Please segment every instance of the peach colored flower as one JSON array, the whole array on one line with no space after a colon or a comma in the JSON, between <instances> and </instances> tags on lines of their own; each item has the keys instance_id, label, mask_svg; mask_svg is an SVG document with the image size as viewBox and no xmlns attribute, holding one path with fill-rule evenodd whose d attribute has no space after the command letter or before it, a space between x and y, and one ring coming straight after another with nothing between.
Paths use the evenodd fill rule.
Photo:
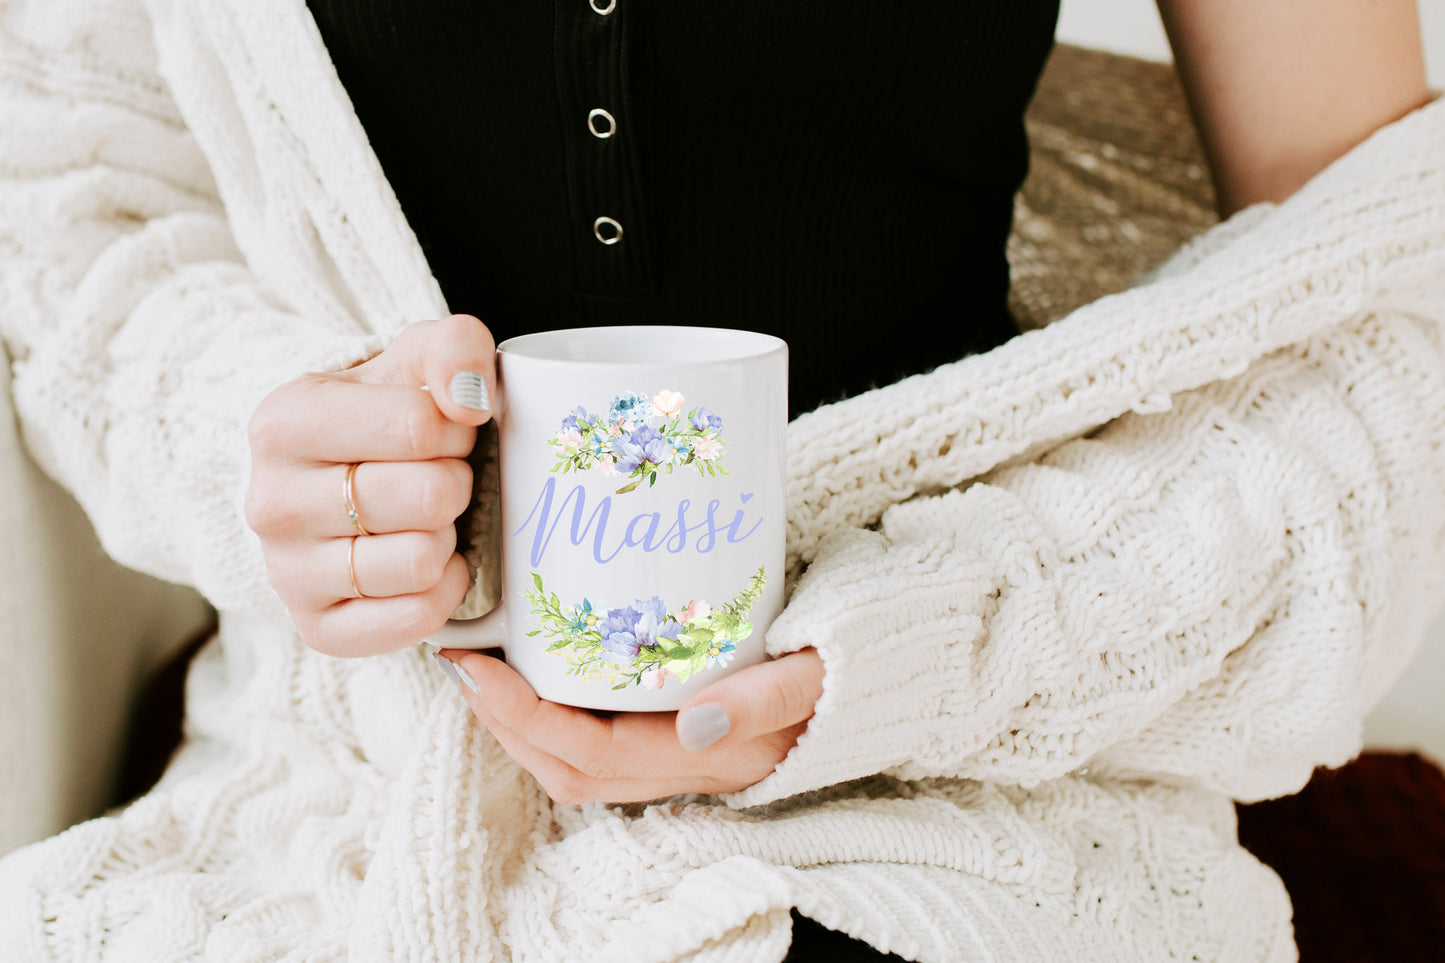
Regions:
<instances>
[{"instance_id":1,"label":"peach colored flower","mask_svg":"<svg viewBox=\"0 0 1445 963\"><path fill-rule=\"evenodd\" d=\"M665 667L657 667L643 671L641 678L641 685L646 688L657 689L661 689L663 686L669 673Z\"/></svg>"},{"instance_id":2,"label":"peach colored flower","mask_svg":"<svg viewBox=\"0 0 1445 963\"><path fill-rule=\"evenodd\" d=\"M605 456L599 460L599 465L604 475L609 476L616 476L620 474L616 467L616 463L613 458Z\"/></svg>"},{"instance_id":3,"label":"peach colored flower","mask_svg":"<svg viewBox=\"0 0 1445 963\"><path fill-rule=\"evenodd\" d=\"M711 606L704 600L691 600L683 610L681 622L689 622L699 619L705 618L711 613Z\"/></svg>"},{"instance_id":4,"label":"peach colored flower","mask_svg":"<svg viewBox=\"0 0 1445 963\"><path fill-rule=\"evenodd\" d=\"M682 409L685 399L681 393L667 389L662 389L654 397L652 401L654 412L660 417L670 417Z\"/></svg>"}]
</instances>

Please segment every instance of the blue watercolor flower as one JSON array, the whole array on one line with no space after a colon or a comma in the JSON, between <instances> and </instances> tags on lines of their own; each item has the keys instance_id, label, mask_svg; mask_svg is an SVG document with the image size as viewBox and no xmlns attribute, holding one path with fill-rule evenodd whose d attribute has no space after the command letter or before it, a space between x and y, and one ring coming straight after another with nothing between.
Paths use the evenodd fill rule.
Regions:
<instances>
[{"instance_id":1,"label":"blue watercolor flower","mask_svg":"<svg viewBox=\"0 0 1445 963\"><path fill-rule=\"evenodd\" d=\"M708 668L725 667L736 655L736 647L733 641L729 640L720 643L715 640L707 650L706 664Z\"/></svg>"},{"instance_id":2,"label":"blue watercolor flower","mask_svg":"<svg viewBox=\"0 0 1445 963\"><path fill-rule=\"evenodd\" d=\"M582 604L574 608L569 624L569 629L574 633L579 634L585 632L589 627L589 618L594 619L591 601L584 598Z\"/></svg>"},{"instance_id":3,"label":"blue watercolor flower","mask_svg":"<svg viewBox=\"0 0 1445 963\"><path fill-rule=\"evenodd\" d=\"M626 419L636 425L644 424L649 420L651 413L650 403L646 396L637 392L627 392L616 396L612 401L609 410L608 420L615 423L619 419Z\"/></svg>"},{"instance_id":4,"label":"blue watercolor flower","mask_svg":"<svg viewBox=\"0 0 1445 963\"><path fill-rule=\"evenodd\" d=\"M721 430L723 423L722 418L710 409L705 407L699 407L691 418L690 423L695 430L702 431L708 429Z\"/></svg>"}]
</instances>

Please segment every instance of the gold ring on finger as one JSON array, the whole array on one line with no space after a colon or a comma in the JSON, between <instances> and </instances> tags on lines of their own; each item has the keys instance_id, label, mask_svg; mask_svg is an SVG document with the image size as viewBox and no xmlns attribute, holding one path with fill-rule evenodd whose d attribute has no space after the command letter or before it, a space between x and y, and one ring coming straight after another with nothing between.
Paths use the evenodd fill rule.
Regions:
<instances>
[{"instance_id":1,"label":"gold ring on finger","mask_svg":"<svg viewBox=\"0 0 1445 963\"><path fill-rule=\"evenodd\" d=\"M360 521L355 499L355 475L360 463L351 463L347 469L344 482L344 499L346 512L357 535L372 535Z\"/></svg>"},{"instance_id":2,"label":"gold ring on finger","mask_svg":"<svg viewBox=\"0 0 1445 963\"><path fill-rule=\"evenodd\" d=\"M357 540L360 536L355 535L351 537L348 549L347 564L351 584L357 598L364 599L370 598L360 589L357 578L354 562L355 549Z\"/></svg>"}]
</instances>

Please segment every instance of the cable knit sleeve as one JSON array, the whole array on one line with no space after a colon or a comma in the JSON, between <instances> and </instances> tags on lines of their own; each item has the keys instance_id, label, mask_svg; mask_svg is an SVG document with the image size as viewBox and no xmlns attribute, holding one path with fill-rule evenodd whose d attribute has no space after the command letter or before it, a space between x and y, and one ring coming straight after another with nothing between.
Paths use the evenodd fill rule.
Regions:
<instances>
[{"instance_id":1,"label":"cable knit sleeve","mask_svg":"<svg viewBox=\"0 0 1445 963\"><path fill-rule=\"evenodd\" d=\"M248 469L245 430L250 412L267 390L305 371L348 367L381 347L342 312L300 317L248 269L235 242L207 162L158 73L150 21L139 3L48 0L0 7L0 333L14 364L14 394L27 446L44 467L74 493L91 518L108 552L126 565L197 588L220 607L279 614L281 606L266 580L259 547L243 521L241 507Z\"/></svg>"},{"instance_id":2,"label":"cable knit sleeve","mask_svg":"<svg viewBox=\"0 0 1445 963\"><path fill-rule=\"evenodd\" d=\"M1437 105L1387 129L1279 208L1254 210L1183 253L1161 278L997 350L795 425L793 549L809 565L767 639L774 654L815 645L826 663L825 691L799 744L770 777L728 800L745 807L872 773L1037 782L1083 768L1190 780L1246 800L1297 790L1317 764L1340 765L1359 750L1361 718L1406 663L1440 594L1445 574L1445 234L1444 117Z\"/></svg>"}]
</instances>

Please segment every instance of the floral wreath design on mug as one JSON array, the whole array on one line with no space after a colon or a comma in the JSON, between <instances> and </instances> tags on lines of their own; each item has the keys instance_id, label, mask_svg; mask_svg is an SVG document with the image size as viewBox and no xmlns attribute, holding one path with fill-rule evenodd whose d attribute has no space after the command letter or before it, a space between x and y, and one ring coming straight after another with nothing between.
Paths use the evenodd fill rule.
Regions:
<instances>
[{"instance_id":1,"label":"floral wreath design on mug","mask_svg":"<svg viewBox=\"0 0 1445 963\"><path fill-rule=\"evenodd\" d=\"M669 389L661 389L650 399L640 392L625 392L614 397L606 412L596 416L579 406L564 418L558 431L548 441L558 458L550 472L578 472L599 468L604 474L628 479L616 494L630 493L644 483L655 486L659 474L671 474L674 469L691 466L702 475L713 477L730 474L722 465L722 418L706 407L695 407L683 415L684 395Z\"/></svg>"},{"instance_id":2,"label":"floral wreath design on mug","mask_svg":"<svg viewBox=\"0 0 1445 963\"><path fill-rule=\"evenodd\" d=\"M746 620L766 585L765 567L759 567L743 590L731 602L715 607L703 600L693 600L677 611L669 611L661 598L654 597L600 613L589 599L564 607L556 593L548 593L539 574L532 573L534 587L525 594L541 626L526 634L533 637L540 635L552 640L546 650L568 660L567 674L589 681L606 681L616 690L636 685L659 690L670 677L682 682L701 670L726 666L736 654L736 644L752 635L753 624Z\"/></svg>"}]
</instances>

